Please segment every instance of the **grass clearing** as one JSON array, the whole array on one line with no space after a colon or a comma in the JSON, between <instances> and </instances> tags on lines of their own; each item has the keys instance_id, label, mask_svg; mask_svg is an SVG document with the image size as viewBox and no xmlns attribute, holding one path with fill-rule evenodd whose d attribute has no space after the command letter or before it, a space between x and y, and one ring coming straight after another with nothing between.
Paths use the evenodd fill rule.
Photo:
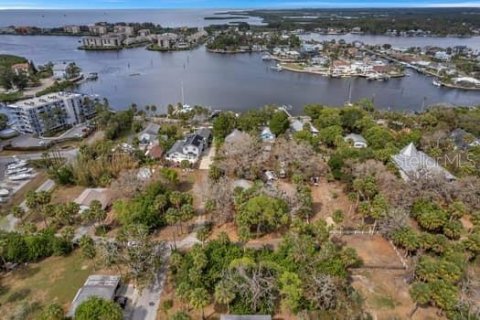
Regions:
<instances>
[{"instance_id":1,"label":"grass clearing","mask_svg":"<svg viewBox=\"0 0 480 320\"><path fill-rule=\"evenodd\" d=\"M0 297L0 309L5 310L8 314L12 312L18 304L24 301L31 303L37 302L43 305L54 302L59 303L67 310L70 303L78 290L83 284L88 276L92 273L94 263L84 260L79 250L66 257L52 257L38 263L30 264L26 267L14 271L2 277L1 282L4 289Z\"/></svg>"}]
</instances>

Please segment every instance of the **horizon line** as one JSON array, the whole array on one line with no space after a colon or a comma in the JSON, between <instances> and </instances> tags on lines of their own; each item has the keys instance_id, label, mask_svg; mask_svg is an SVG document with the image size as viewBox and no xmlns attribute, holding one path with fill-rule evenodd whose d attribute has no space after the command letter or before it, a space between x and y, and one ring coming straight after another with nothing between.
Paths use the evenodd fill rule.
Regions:
<instances>
[{"instance_id":1,"label":"horizon line","mask_svg":"<svg viewBox=\"0 0 480 320\"><path fill-rule=\"evenodd\" d=\"M283 6L273 6L243 7L192 7L188 8L184 7L140 7L120 8L98 7L94 8L88 7L89 8L52 7L0 7L0 11L19 10L150 10L154 9L159 10L196 10L200 9L207 10L235 10L239 11L254 10L285 10L324 9L399 9L438 9L459 8L466 9L471 8L480 9L480 3L476 4L471 3L455 4L446 4L437 4L425 5L421 4L413 6L372 6L366 5L364 6L360 4L357 6L309 6L305 7L301 6L297 7Z\"/></svg>"}]
</instances>

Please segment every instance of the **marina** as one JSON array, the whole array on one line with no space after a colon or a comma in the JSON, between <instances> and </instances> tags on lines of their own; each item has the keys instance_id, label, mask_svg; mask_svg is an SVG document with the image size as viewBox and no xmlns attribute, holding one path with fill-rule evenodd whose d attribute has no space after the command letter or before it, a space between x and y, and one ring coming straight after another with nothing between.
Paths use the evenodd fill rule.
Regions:
<instances>
[{"instance_id":1,"label":"marina","mask_svg":"<svg viewBox=\"0 0 480 320\"><path fill-rule=\"evenodd\" d=\"M90 73L97 73L98 77L97 81L83 81L73 90L91 95L95 94L108 98L113 108L122 109L134 103L140 106L156 104L158 113L166 112L168 104L175 104L181 101L180 85L183 81L187 104L208 106L214 109L230 109L236 111L242 111L270 104L284 105L293 105L292 114L301 114L305 104L316 103L341 106L348 100L349 90L349 83L353 82L352 101L367 98L372 100L377 107L394 110L419 111L425 106L436 104L446 104L471 106L480 103L480 92L432 86L432 79L407 68L409 76L401 78L391 78L387 81L368 80L364 78L344 78L334 74L330 77L322 77L304 72L279 72L269 67L276 64L272 61L264 60L265 53L251 53L231 55L210 53L202 46L189 51L182 51L166 53L148 51L143 48L133 48L119 52L111 51L98 52L77 50L78 42L76 37L38 36L14 36L0 35L0 53L14 54L27 57L37 64L68 60L75 61L87 78ZM283 64L281 70L288 70L288 65ZM451 39L452 45L458 39Z\"/></svg>"}]
</instances>

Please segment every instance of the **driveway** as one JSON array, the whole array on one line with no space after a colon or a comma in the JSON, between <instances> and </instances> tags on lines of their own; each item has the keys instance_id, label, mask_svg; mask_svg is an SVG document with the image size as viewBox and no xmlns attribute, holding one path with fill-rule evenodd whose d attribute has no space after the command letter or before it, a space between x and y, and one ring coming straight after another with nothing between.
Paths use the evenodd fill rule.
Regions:
<instances>
[{"instance_id":1,"label":"driveway","mask_svg":"<svg viewBox=\"0 0 480 320\"><path fill-rule=\"evenodd\" d=\"M215 147L213 146L207 150L201 159L199 166L199 169L202 170L207 170L211 167L210 166L212 163L216 153L215 151Z\"/></svg>"}]
</instances>

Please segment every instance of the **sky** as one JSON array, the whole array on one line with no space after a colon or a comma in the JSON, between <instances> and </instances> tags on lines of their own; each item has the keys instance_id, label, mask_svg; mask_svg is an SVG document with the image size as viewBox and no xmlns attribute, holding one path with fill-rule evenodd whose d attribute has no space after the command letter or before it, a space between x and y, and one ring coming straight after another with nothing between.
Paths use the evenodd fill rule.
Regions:
<instances>
[{"instance_id":1,"label":"sky","mask_svg":"<svg viewBox=\"0 0 480 320\"><path fill-rule=\"evenodd\" d=\"M348 7L458 7L480 7L480 0L369 0L324 1L312 0L85 0L81 1L75 0L0 0L0 9L111 9L148 8L261 8L296 8L319 7L331 8Z\"/></svg>"}]
</instances>

